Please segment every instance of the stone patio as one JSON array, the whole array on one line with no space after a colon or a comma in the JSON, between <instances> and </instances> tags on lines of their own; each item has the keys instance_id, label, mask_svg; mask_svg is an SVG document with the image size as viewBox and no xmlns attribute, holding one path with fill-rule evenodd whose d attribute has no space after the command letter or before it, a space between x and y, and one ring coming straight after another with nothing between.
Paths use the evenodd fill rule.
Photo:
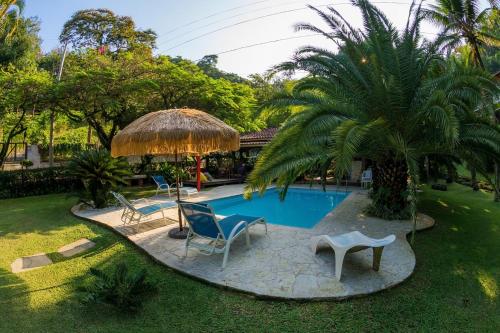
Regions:
<instances>
[{"instance_id":1,"label":"stone patio","mask_svg":"<svg viewBox=\"0 0 500 333\"><path fill-rule=\"evenodd\" d=\"M411 275L415 266L415 255L405 237L412 229L411 221L388 221L365 216L361 211L369 202L366 192L358 189L350 189L352 193L312 229L295 228L269 224L267 236L262 225L252 227L251 234L252 247L246 248L244 237L240 237L232 245L227 268L221 270L222 254L207 256L201 254L195 249L190 249L188 256L184 258L184 241L171 239L167 235L168 231L177 225L177 209L172 209L167 212L168 221L162 221L159 214L150 221L142 224L139 233L135 233L133 228L123 226L120 219L122 209L114 207L99 210L83 209L79 206L75 206L72 211L77 216L109 226L143 249L158 261L176 270L216 285L238 290L262 297L293 299L340 299L373 293L394 286L403 281ZM333 235L358 230L371 237L381 238L391 234L396 234L396 241L384 249L379 272L371 270L372 253L370 249L346 255L343 267L342 279L339 283L334 276L334 253L326 248L315 256L311 248L311 239L323 234ZM243 193L243 184L218 187L189 198L193 201L202 201ZM419 230L431 227L435 223L432 218L420 215L418 225ZM150 198L156 201L168 200L162 196ZM335 190L335 186L328 189Z\"/></svg>"}]
</instances>

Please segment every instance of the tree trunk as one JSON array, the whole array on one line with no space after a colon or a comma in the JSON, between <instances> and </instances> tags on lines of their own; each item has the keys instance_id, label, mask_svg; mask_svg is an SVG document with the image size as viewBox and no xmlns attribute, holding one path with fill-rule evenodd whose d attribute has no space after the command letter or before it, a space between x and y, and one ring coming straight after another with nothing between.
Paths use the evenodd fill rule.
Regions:
<instances>
[{"instance_id":1,"label":"tree trunk","mask_svg":"<svg viewBox=\"0 0 500 333\"><path fill-rule=\"evenodd\" d=\"M450 184L454 182L454 170L453 166L451 162L447 162L446 165L447 170L447 174L446 183Z\"/></svg>"},{"instance_id":2,"label":"tree trunk","mask_svg":"<svg viewBox=\"0 0 500 333\"><path fill-rule=\"evenodd\" d=\"M471 186L474 191L478 191L479 189L479 187L477 181L477 173L475 167L471 167L470 169L471 179Z\"/></svg>"},{"instance_id":3,"label":"tree trunk","mask_svg":"<svg viewBox=\"0 0 500 333\"><path fill-rule=\"evenodd\" d=\"M23 109L20 117L16 124L11 128L8 134L0 152L0 169L3 169L3 166L7 157L9 145L16 135L18 135L26 131L26 127L23 126L23 121L26 113L27 112Z\"/></svg>"},{"instance_id":4,"label":"tree trunk","mask_svg":"<svg viewBox=\"0 0 500 333\"><path fill-rule=\"evenodd\" d=\"M494 183L495 181L494 188L494 201L496 202L500 202L500 167L497 161L495 161L494 166L495 175L494 176Z\"/></svg>"},{"instance_id":5,"label":"tree trunk","mask_svg":"<svg viewBox=\"0 0 500 333\"><path fill-rule=\"evenodd\" d=\"M87 133L87 145L89 148L92 142L92 128L89 123Z\"/></svg>"},{"instance_id":6,"label":"tree trunk","mask_svg":"<svg viewBox=\"0 0 500 333\"><path fill-rule=\"evenodd\" d=\"M407 208L408 204L407 198L408 182L408 174L407 165L404 160L396 160L392 158L388 158L377 162L373 171L373 189L374 193L373 198L373 202L374 206L383 210L391 215L398 216Z\"/></svg>"},{"instance_id":7,"label":"tree trunk","mask_svg":"<svg viewBox=\"0 0 500 333\"><path fill-rule=\"evenodd\" d=\"M54 110L51 110L50 116L49 133L49 153L48 151L49 157L49 167L53 167L54 165L54 146L53 148L54 142L54 130L55 114Z\"/></svg>"}]
</instances>

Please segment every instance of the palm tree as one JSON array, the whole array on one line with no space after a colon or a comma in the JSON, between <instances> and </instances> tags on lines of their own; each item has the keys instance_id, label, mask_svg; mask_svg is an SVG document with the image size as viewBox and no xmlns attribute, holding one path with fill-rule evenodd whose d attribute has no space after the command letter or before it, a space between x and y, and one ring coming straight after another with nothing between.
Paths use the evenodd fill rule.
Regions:
<instances>
[{"instance_id":1,"label":"palm tree","mask_svg":"<svg viewBox=\"0 0 500 333\"><path fill-rule=\"evenodd\" d=\"M453 49L464 41L469 48L472 60L475 65L485 69L481 54L481 47L486 46L500 46L500 41L499 36L483 29L482 27L491 11L498 11L498 0L488 0L491 7L480 10L480 0L438 0L436 5L432 5L422 11L425 18L442 28L442 35L447 36L449 40L448 48ZM495 201L500 201L500 191L498 183L500 178L500 171L498 166L498 162L495 161L495 181L491 183L495 186ZM476 188L476 171L474 167L471 167L471 171L473 187ZM492 117L493 123L497 123L496 118Z\"/></svg>"},{"instance_id":2,"label":"palm tree","mask_svg":"<svg viewBox=\"0 0 500 333\"><path fill-rule=\"evenodd\" d=\"M463 41L471 47L473 61L477 65L484 69L484 65L480 53L480 46L487 44L499 45L500 41L497 36L481 30L481 24L490 11L498 8L498 0L488 0L490 7L480 11L480 0L437 0L437 5L429 5L429 8L422 10L423 16L428 20L442 28L442 34L449 38L448 47L452 50Z\"/></svg>"},{"instance_id":3,"label":"palm tree","mask_svg":"<svg viewBox=\"0 0 500 333\"><path fill-rule=\"evenodd\" d=\"M329 168L332 164L337 175L341 176L349 169L353 158L357 156L367 157L375 162L372 214L388 218L401 218L415 212L415 200L407 200L415 197L415 186L417 174L417 161L426 154L455 151L459 148L477 146L491 155L500 156L500 132L489 125L476 120L471 107L497 93L497 87L484 72L476 68L468 68L454 62L447 63L438 52L445 38L438 38L433 42L422 40L420 35L421 9L411 10L406 27L402 32L398 32L381 11L366 0L354 0L353 4L361 11L364 24L363 29L355 29L333 8L323 11L311 7L323 20L331 31L326 31L309 24L297 24L296 29L318 32L340 47L337 53L325 49L309 46L299 49L292 60L277 66L276 71L304 71L309 74L296 84L291 94L276 96L271 105L276 108L294 106L303 108L284 124L273 141L262 151L255 168L248 178L247 195L256 190L264 191L272 181L282 188L285 196L288 185L307 170Z\"/></svg>"},{"instance_id":4,"label":"palm tree","mask_svg":"<svg viewBox=\"0 0 500 333\"><path fill-rule=\"evenodd\" d=\"M20 17L21 12L24 7L24 0L0 0L0 35L5 37L6 41L10 38L15 31L17 27L18 18Z\"/></svg>"}]
</instances>

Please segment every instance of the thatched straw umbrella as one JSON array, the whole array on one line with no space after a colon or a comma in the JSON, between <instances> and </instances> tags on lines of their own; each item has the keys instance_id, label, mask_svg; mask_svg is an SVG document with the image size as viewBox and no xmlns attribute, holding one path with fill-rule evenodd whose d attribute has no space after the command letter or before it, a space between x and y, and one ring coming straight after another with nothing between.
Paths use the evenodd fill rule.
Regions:
<instances>
[{"instance_id":1,"label":"thatched straw umbrella","mask_svg":"<svg viewBox=\"0 0 500 333\"><path fill-rule=\"evenodd\" d=\"M183 108L158 111L146 114L134 121L118 133L112 140L111 153L113 157L122 156L164 155L173 155L177 164L178 155L186 155L199 156L213 152L220 152L235 151L239 149L239 133L222 121L204 112L194 109ZM182 224L180 207L178 211L179 223L179 230L173 231L185 235ZM177 200L180 201L179 184L179 176L177 175L176 183L177 187ZM198 157L197 179L200 180L200 161Z\"/></svg>"}]
</instances>

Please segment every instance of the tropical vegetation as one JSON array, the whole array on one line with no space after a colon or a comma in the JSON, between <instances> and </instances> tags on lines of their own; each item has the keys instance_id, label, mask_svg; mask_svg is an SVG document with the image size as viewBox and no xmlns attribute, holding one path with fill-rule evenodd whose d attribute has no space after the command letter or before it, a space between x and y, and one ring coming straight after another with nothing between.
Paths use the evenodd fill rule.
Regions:
<instances>
[{"instance_id":1,"label":"tropical vegetation","mask_svg":"<svg viewBox=\"0 0 500 333\"><path fill-rule=\"evenodd\" d=\"M91 284L83 288L83 296L82 300L85 304L92 305L101 303L111 305L116 307L121 311L130 312L134 313L140 310L145 300L157 291L157 283L148 280L147 270L143 269L136 272L129 272L126 263L119 263L111 274L99 269L91 268L89 272L94 279Z\"/></svg>"},{"instance_id":2,"label":"tropical vegetation","mask_svg":"<svg viewBox=\"0 0 500 333\"><path fill-rule=\"evenodd\" d=\"M284 190L307 170L319 169L324 177L328 169L333 168L339 178L347 173L354 158L367 158L375 162L371 213L386 218L408 218L413 211L419 161L431 153L458 156L479 168L485 157L500 161L500 130L476 109L492 106L498 95L498 87L489 74L481 69L465 65L455 60L446 60L441 52L449 37L444 34L431 41L421 38L420 25L425 16L420 6L412 7L405 29L400 32L379 9L366 0L357 0L352 3L360 10L364 24L362 29L354 28L333 6L324 11L311 7L323 20L329 30L305 23L296 25L296 29L320 33L339 47L338 53L312 46L304 47L297 51L292 60L276 66L275 71L305 71L308 75L295 84L292 91L275 97L269 104L275 108L295 106L302 109L284 123L275 139L262 152L248 180L248 193L258 188L261 192L274 181Z\"/></svg>"},{"instance_id":3,"label":"tropical vegetation","mask_svg":"<svg viewBox=\"0 0 500 333\"><path fill-rule=\"evenodd\" d=\"M91 149L80 152L74 156L68 164L67 168L70 175L82 181L84 186L85 191L82 200L88 204L96 208L105 208L110 196L110 190L116 189L118 186L127 184L123 177L130 175L130 168L128 162L122 158L115 158L111 157L108 151L104 149Z\"/></svg>"}]
</instances>

